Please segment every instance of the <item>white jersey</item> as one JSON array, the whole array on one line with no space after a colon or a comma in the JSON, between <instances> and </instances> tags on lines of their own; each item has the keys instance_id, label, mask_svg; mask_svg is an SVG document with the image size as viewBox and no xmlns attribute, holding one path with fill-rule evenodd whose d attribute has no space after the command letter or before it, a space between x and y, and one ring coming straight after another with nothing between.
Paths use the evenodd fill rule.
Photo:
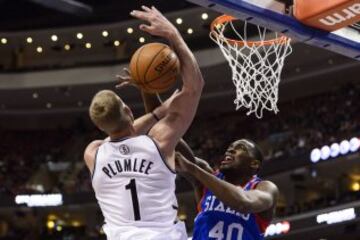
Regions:
<instances>
[{"instance_id":1,"label":"white jersey","mask_svg":"<svg viewBox=\"0 0 360 240\"><path fill-rule=\"evenodd\" d=\"M168 166L155 143L149 136L143 135L115 141L105 142L98 149L96 156L92 179L92 183L96 197L102 211L106 223L104 230L109 240L116 239L139 239L140 235L142 239L169 239L169 234L175 234L172 239L186 239L186 236L176 237L177 235L183 235L185 230L184 225L180 226L180 232L174 229L179 228L179 223L175 225L177 216L177 210L178 206L175 194L175 173Z\"/></svg>"}]
</instances>

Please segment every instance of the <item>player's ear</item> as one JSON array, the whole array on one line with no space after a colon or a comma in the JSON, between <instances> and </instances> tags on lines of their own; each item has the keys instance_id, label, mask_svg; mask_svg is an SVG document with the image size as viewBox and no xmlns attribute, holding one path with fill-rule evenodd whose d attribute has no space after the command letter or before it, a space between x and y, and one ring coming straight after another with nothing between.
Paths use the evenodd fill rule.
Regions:
<instances>
[{"instance_id":1,"label":"player's ear","mask_svg":"<svg viewBox=\"0 0 360 240\"><path fill-rule=\"evenodd\" d=\"M254 171L258 171L256 170L260 169L260 165L261 165L260 161L256 159L252 159L250 163L251 170L252 168Z\"/></svg>"}]
</instances>

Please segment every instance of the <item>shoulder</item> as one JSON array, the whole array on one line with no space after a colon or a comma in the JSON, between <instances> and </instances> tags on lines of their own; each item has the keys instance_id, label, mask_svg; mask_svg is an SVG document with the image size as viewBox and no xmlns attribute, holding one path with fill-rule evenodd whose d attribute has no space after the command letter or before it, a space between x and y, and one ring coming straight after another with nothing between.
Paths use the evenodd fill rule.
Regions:
<instances>
[{"instance_id":1,"label":"shoulder","mask_svg":"<svg viewBox=\"0 0 360 240\"><path fill-rule=\"evenodd\" d=\"M85 162L91 161L94 160L97 149L104 143L104 140L95 140L88 144L84 152L84 158Z\"/></svg>"}]
</instances>

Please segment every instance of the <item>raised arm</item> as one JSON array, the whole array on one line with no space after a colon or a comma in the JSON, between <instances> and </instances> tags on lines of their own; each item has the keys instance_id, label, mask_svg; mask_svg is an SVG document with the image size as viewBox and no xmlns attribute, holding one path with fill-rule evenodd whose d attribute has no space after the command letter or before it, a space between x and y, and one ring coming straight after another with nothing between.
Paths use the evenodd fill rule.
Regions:
<instances>
[{"instance_id":1,"label":"raised arm","mask_svg":"<svg viewBox=\"0 0 360 240\"><path fill-rule=\"evenodd\" d=\"M150 23L150 25L140 24L140 29L154 35L166 38L172 45L179 58L181 67L180 71L182 78L183 85L181 90L170 103L169 110L164 118L162 119L150 130L149 135L153 137L158 144L162 152L166 158L170 166L173 168L175 167L174 156L174 149L180 139L189 127L195 115L197 109L204 83L199 67L194 56L189 49L176 28L154 7L151 8L143 7L143 11L134 11L130 14L138 18L146 21Z\"/></svg>"},{"instance_id":2,"label":"raised arm","mask_svg":"<svg viewBox=\"0 0 360 240\"><path fill-rule=\"evenodd\" d=\"M278 195L278 189L274 183L267 181L260 182L254 190L246 191L239 187L220 179L213 175L208 173L198 166L192 163L179 153L177 153L176 160L179 167L182 171L187 172L192 175L206 187L212 191L220 201L233 209L243 213L260 213L275 208Z\"/></svg>"}]
</instances>

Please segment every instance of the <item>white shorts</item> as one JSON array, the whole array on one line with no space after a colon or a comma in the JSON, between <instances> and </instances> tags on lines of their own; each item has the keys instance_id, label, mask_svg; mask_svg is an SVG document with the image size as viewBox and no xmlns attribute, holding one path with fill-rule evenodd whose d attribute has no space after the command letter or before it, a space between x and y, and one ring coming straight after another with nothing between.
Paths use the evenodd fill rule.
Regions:
<instances>
[{"instance_id":1,"label":"white shorts","mask_svg":"<svg viewBox=\"0 0 360 240\"><path fill-rule=\"evenodd\" d=\"M105 224L103 227L103 229L107 237L107 240L187 240L187 235L185 225L182 221L179 221L171 227L159 229L157 228L133 227L135 226L123 227L110 227Z\"/></svg>"}]
</instances>

